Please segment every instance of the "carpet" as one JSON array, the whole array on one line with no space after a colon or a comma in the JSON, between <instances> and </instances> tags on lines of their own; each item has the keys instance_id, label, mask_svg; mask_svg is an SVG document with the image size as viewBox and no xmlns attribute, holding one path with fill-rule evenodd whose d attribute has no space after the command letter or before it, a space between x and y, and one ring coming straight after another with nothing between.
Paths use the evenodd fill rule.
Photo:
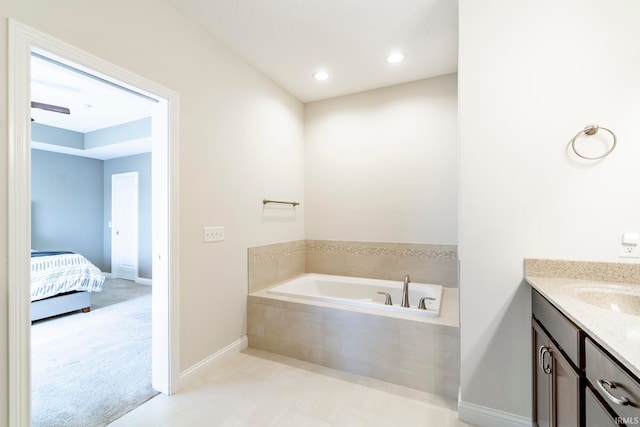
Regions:
<instances>
[{"instance_id":1,"label":"carpet","mask_svg":"<svg viewBox=\"0 0 640 427\"><path fill-rule=\"evenodd\" d=\"M107 279L102 293L92 293L92 310L88 313L78 312L32 323L31 329L32 427L93 427L104 426L140 405L159 393L151 388L151 287L120 279Z\"/></svg>"}]
</instances>

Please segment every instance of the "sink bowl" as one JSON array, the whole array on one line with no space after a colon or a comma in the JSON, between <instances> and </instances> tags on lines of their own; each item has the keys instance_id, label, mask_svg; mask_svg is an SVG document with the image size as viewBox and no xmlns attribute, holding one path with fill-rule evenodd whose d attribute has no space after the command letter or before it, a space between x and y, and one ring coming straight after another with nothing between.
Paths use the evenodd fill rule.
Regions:
<instances>
[{"instance_id":1,"label":"sink bowl","mask_svg":"<svg viewBox=\"0 0 640 427\"><path fill-rule=\"evenodd\" d=\"M632 290L621 288L615 288L611 289L607 288L600 289L588 288L579 290L575 294L576 298L591 305L616 312L640 316L640 290Z\"/></svg>"}]
</instances>

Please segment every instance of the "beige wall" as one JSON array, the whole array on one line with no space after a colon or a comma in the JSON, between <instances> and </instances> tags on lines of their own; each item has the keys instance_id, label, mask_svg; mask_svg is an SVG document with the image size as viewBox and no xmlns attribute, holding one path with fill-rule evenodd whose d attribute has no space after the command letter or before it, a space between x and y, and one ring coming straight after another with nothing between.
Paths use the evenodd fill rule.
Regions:
<instances>
[{"instance_id":1,"label":"beige wall","mask_svg":"<svg viewBox=\"0 0 640 427\"><path fill-rule=\"evenodd\" d=\"M466 401L530 419L530 296L528 286L522 283L524 258L560 258L576 260L630 262L618 257L618 232L640 229L640 152L638 121L640 114L640 50L632 48L640 36L640 3L632 0L554 1L460 0L460 51L459 82L460 100L460 206L459 251L461 271L461 398ZM601 162L579 162L565 150L569 141L583 127L594 122L616 131L619 145L612 154Z\"/></svg>"},{"instance_id":2,"label":"beige wall","mask_svg":"<svg viewBox=\"0 0 640 427\"><path fill-rule=\"evenodd\" d=\"M7 16L118 65L179 93L180 185L179 251L180 269L180 363L183 371L246 334L246 247L304 238L303 105L164 2L155 0L117 0L106 2L75 0L5 0L0 3L0 69L7 70ZM6 423L7 384L7 299L7 245L0 245L0 415L0 426ZM0 241L7 242L7 111L5 102L0 102ZM294 199L303 202L296 217L274 218L264 211L261 202L264 197ZM202 240L202 225L225 225L225 242L205 245ZM0 80L0 99L6 99L7 81L4 71Z\"/></svg>"},{"instance_id":3,"label":"beige wall","mask_svg":"<svg viewBox=\"0 0 640 427\"><path fill-rule=\"evenodd\" d=\"M7 297L8 283L7 271L8 265L7 241L8 237L7 186L8 175L7 170L7 102L0 102L0 243L0 291L0 415L0 426L7 426L8 422L8 350L8 301ZM6 40L7 28L7 23L6 19L0 19L0 68L4 71L0 74L6 77L7 63L7 44ZM5 77L0 79L0 100L7 100L7 81ZM0 5L0 10L4 7Z\"/></svg>"},{"instance_id":4,"label":"beige wall","mask_svg":"<svg viewBox=\"0 0 640 427\"><path fill-rule=\"evenodd\" d=\"M305 106L305 184L307 201L305 223L306 239L383 242L444 244L457 244L457 85L457 75L452 74L443 76L307 104Z\"/></svg>"}]
</instances>

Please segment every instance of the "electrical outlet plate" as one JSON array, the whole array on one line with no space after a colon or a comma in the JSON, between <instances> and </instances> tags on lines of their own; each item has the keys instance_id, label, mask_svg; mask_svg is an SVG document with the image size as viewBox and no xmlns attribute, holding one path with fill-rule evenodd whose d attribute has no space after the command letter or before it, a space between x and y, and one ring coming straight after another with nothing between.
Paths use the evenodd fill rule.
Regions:
<instances>
[{"instance_id":1,"label":"electrical outlet plate","mask_svg":"<svg viewBox=\"0 0 640 427\"><path fill-rule=\"evenodd\" d=\"M206 243L211 242L224 241L224 226L208 226L203 228L203 241Z\"/></svg>"},{"instance_id":2,"label":"electrical outlet plate","mask_svg":"<svg viewBox=\"0 0 640 427\"><path fill-rule=\"evenodd\" d=\"M623 234L620 234L619 243L619 257L626 258L640 258L640 244L629 244L623 243Z\"/></svg>"}]
</instances>

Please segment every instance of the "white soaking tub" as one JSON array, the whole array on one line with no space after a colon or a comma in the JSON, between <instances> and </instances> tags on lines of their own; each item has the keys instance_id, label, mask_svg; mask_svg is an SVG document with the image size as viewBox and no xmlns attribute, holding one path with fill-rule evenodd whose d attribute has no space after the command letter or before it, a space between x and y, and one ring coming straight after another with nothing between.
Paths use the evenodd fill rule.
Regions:
<instances>
[{"instance_id":1,"label":"white soaking tub","mask_svg":"<svg viewBox=\"0 0 640 427\"><path fill-rule=\"evenodd\" d=\"M253 292L247 296L247 335L249 347L262 350L428 392L456 398L460 381L460 332L457 288L409 282L410 308L401 307L403 282L317 274L306 274L281 283L274 287ZM432 297L426 310L416 308L421 296ZM392 294L393 306L385 305L385 296L376 293L380 291Z\"/></svg>"},{"instance_id":2,"label":"white soaking tub","mask_svg":"<svg viewBox=\"0 0 640 427\"><path fill-rule=\"evenodd\" d=\"M439 317L442 298L442 286L436 285L410 282L408 287L409 291L409 307L401 307L403 286L403 281L397 281L317 274L305 274L269 289L268 294L300 298L338 304L364 307L430 317ZM393 303L392 305L385 305L386 296L377 292L385 292L390 295ZM419 302L422 297L428 297L425 301L426 309L418 309Z\"/></svg>"}]
</instances>

